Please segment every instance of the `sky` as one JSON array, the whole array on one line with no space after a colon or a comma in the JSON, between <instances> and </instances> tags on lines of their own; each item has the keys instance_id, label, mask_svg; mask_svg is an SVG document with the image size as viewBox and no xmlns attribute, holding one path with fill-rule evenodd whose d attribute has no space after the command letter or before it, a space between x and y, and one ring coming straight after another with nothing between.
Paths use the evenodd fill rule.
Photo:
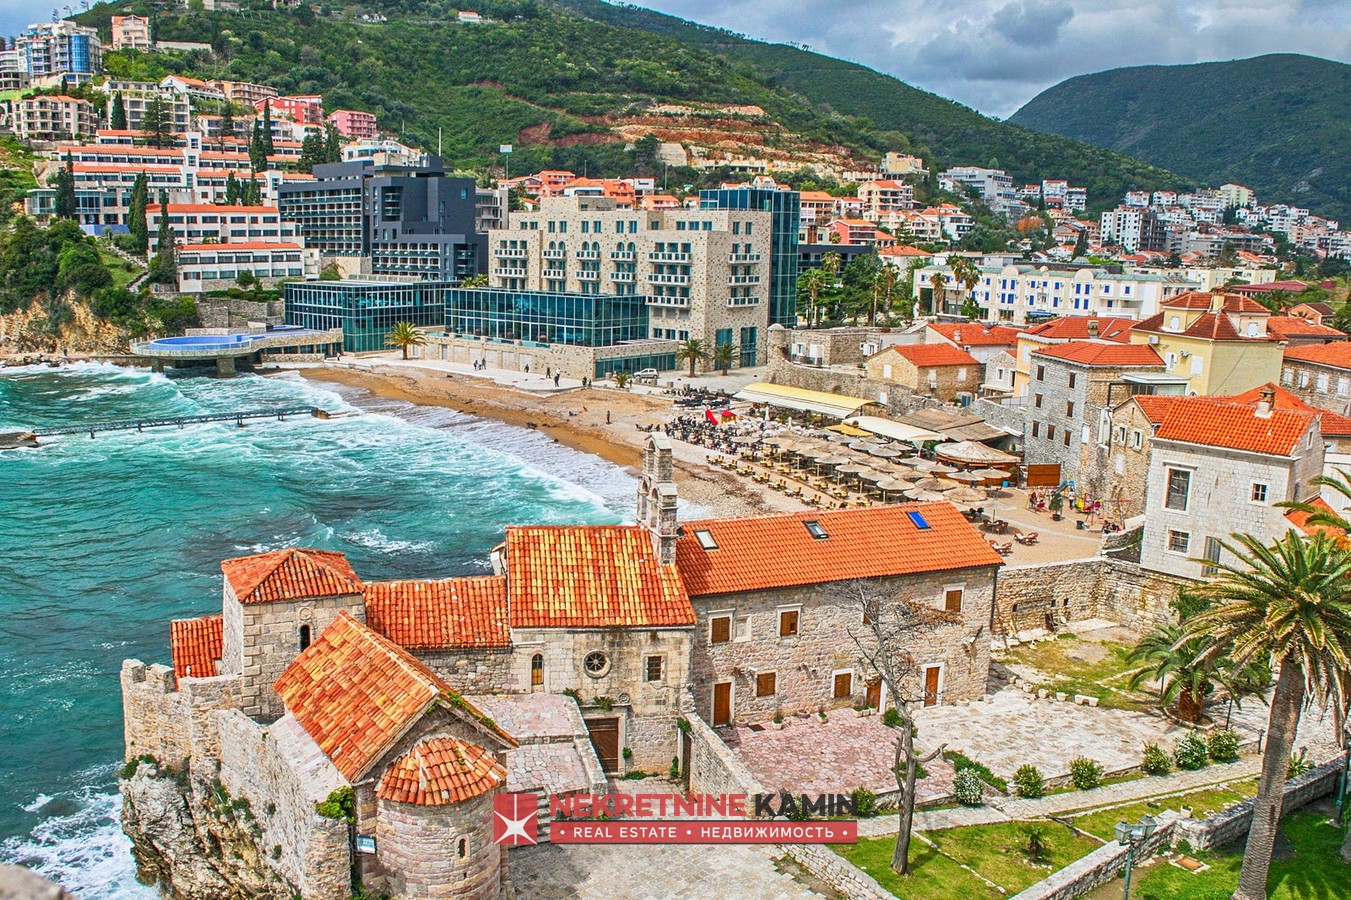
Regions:
<instances>
[{"instance_id":1,"label":"sky","mask_svg":"<svg viewBox=\"0 0 1351 900\"><path fill-rule=\"evenodd\" d=\"M867 65L1000 118L1008 116L1039 92L1071 76L1131 65L1174 64L1244 58L1274 52L1300 52L1351 63L1351 0L631 0L649 8L775 42L803 43L820 52ZM30 22L50 19L54 0L0 0L0 33L13 36Z\"/></svg>"},{"instance_id":2,"label":"sky","mask_svg":"<svg viewBox=\"0 0 1351 900\"><path fill-rule=\"evenodd\" d=\"M807 44L812 50L863 64L995 116L1007 117L1042 90L1072 76L1126 66L1240 59L1275 52L1298 52L1351 63L1351 2L1343 0L895 0L629 0L652 9L770 41Z\"/></svg>"}]
</instances>

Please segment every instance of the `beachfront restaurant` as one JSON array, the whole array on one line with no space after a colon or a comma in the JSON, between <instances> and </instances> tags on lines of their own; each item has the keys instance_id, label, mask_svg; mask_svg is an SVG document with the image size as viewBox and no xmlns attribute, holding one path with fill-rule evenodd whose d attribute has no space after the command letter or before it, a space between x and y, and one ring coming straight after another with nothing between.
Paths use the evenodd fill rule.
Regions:
<instances>
[{"instance_id":1,"label":"beachfront restaurant","mask_svg":"<svg viewBox=\"0 0 1351 900\"><path fill-rule=\"evenodd\" d=\"M445 318L446 294L454 285L446 281L412 281L340 280L329 281L287 282L282 286L286 323L317 331L341 328L343 332L343 351L352 353L388 351L387 336L397 323L408 322L416 326L439 326Z\"/></svg>"},{"instance_id":2,"label":"beachfront restaurant","mask_svg":"<svg viewBox=\"0 0 1351 900\"><path fill-rule=\"evenodd\" d=\"M815 415L830 419L841 420L859 415L865 409L882 410L882 405L877 401L765 382L757 382L749 385L734 395L734 399L783 410Z\"/></svg>"}]
</instances>

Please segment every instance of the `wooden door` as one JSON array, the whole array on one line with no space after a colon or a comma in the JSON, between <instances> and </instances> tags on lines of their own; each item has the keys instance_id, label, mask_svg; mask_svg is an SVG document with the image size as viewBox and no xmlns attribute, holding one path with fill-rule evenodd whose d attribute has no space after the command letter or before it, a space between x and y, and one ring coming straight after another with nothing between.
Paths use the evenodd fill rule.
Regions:
<instances>
[{"instance_id":1,"label":"wooden door","mask_svg":"<svg viewBox=\"0 0 1351 900\"><path fill-rule=\"evenodd\" d=\"M586 722L592 743L603 769L607 773L617 772L619 768L620 751L619 730L619 720L615 718L586 720Z\"/></svg>"},{"instance_id":2,"label":"wooden door","mask_svg":"<svg viewBox=\"0 0 1351 900\"><path fill-rule=\"evenodd\" d=\"M713 726L719 726L732 724L732 682L722 682L714 685L713 698Z\"/></svg>"},{"instance_id":3,"label":"wooden door","mask_svg":"<svg viewBox=\"0 0 1351 900\"><path fill-rule=\"evenodd\" d=\"M880 711L881 707L882 689L882 683L880 678L874 678L867 683L866 692L866 706Z\"/></svg>"},{"instance_id":4,"label":"wooden door","mask_svg":"<svg viewBox=\"0 0 1351 900\"><path fill-rule=\"evenodd\" d=\"M835 699L846 699L852 696L852 673L838 673L834 675L833 695Z\"/></svg>"},{"instance_id":5,"label":"wooden door","mask_svg":"<svg viewBox=\"0 0 1351 900\"><path fill-rule=\"evenodd\" d=\"M1040 464L1027 466L1027 472L1026 487L1057 487L1061 482L1061 469L1059 464Z\"/></svg>"},{"instance_id":6,"label":"wooden door","mask_svg":"<svg viewBox=\"0 0 1351 900\"><path fill-rule=\"evenodd\" d=\"M937 666L925 667L924 676L924 694L923 707L929 707L937 705L939 701L941 667Z\"/></svg>"}]
</instances>

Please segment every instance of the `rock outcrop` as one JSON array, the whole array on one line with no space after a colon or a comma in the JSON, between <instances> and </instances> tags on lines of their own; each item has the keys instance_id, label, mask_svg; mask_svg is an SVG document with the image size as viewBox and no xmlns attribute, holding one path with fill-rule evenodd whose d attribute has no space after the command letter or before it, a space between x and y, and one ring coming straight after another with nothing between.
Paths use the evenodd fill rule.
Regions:
<instances>
[{"instance_id":1,"label":"rock outcrop","mask_svg":"<svg viewBox=\"0 0 1351 900\"><path fill-rule=\"evenodd\" d=\"M76 299L69 302L69 319L54 328L48 310L42 302L35 300L27 307L5 315L0 315L0 350L15 352L66 352L82 354L120 354L128 351L128 339L124 331L93 315L88 306Z\"/></svg>"},{"instance_id":2,"label":"rock outcrop","mask_svg":"<svg viewBox=\"0 0 1351 900\"><path fill-rule=\"evenodd\" d=\"M261 834L248 801L232 798L218 782L209 785L151 762L142 761L118 784L123 798L122 822L125 833L131 838L138 871L137 876L142 883L157 886L166 897L182 900L286 900L297 895L295 889L281 880L263 858L265 850L257 844Z\"/></svg>"}]
</instances>

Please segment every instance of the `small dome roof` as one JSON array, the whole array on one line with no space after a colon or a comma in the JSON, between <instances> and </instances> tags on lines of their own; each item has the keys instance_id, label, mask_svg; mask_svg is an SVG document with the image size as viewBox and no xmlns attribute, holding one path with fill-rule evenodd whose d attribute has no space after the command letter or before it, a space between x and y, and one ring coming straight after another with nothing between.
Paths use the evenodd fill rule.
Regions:
<instances>
[{"instance_id":1,"label":"small dome roof","mask_svg":"<svg viewBox=\"0 0 1351 900\"><path fill-rule=\"evenodd\" d=\"M435 737L420 742L387 769L377 788L377 797L386 800L424 806L439 806L468 801L506 783L506 770L490 750L452 737Z\"/></svg>"}]
</instances>

